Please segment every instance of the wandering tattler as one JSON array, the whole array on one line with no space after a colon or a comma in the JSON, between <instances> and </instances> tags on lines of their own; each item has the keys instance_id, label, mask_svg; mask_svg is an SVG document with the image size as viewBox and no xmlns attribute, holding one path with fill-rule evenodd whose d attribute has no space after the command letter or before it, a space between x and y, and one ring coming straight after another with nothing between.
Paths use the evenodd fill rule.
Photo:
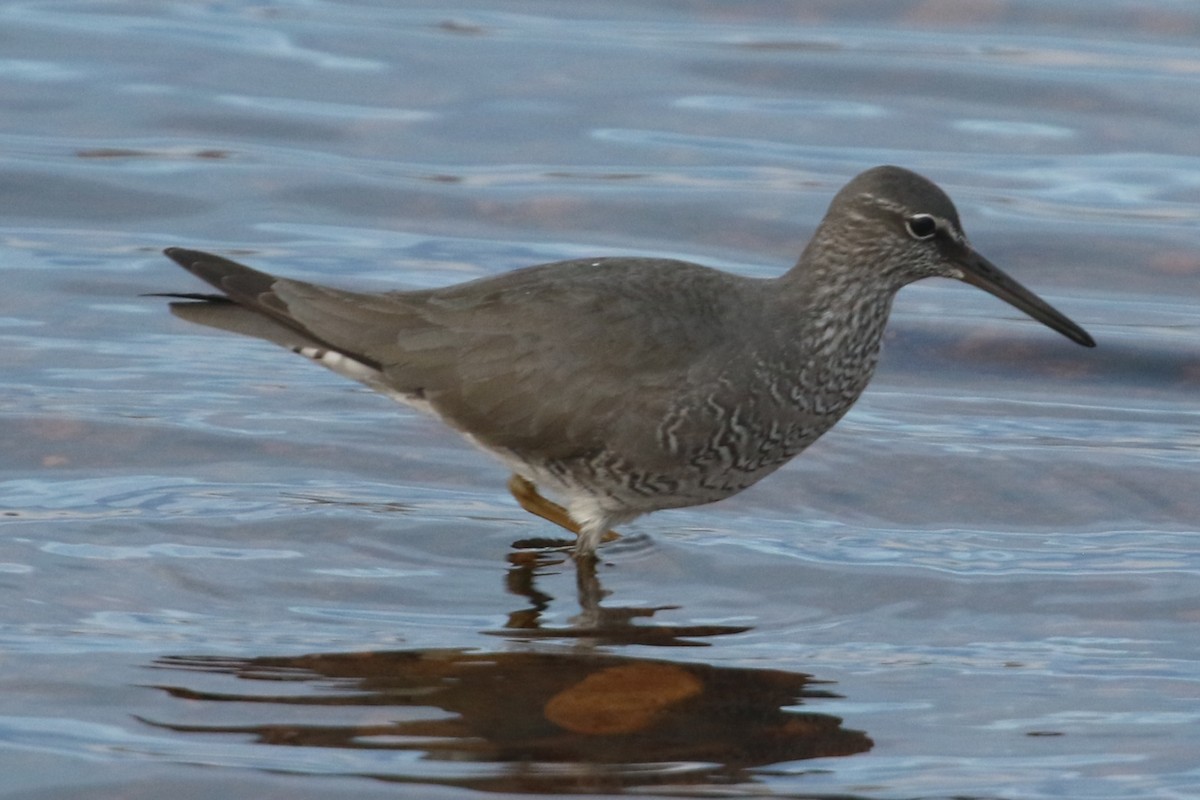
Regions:
<instances>
[{"instance_id":1,"label":"wandering tattler","mask_svg":"<svg viewBox=\"0 0 1200 800\"><path fill-rule=\"evenodd\" d=\"M500 458L514 472L508 487L524 508L577 534L576 553L591 556L610 528L652 511L708 503L733 495L768 475L805 449L842 417L865 389L878 361L883 330L896 292L911 281L937 276L959 279L985 290L1082 346L1095 346L1087 332L972 250L949 196L926 178L896 166L882 166L861 173L840 191L793 269L774 279L750 279L679 260L627 257L572 260L536 266L435 290L359 293L281 278L202 252L170 247L164 253L223 294L168 294L189 302L172 303L172 311L183 319L275 342L392 398L431 411L472 441ZM537 485L562 498L565 508L540 496Z\"/></svg>"}]
</instances>

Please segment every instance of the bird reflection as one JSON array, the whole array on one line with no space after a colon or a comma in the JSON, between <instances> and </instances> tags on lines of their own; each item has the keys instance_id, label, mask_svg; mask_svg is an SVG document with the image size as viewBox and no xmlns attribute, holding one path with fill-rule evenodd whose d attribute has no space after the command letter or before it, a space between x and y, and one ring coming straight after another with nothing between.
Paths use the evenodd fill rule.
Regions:
<instances>
[{"instance_id":1,"label":"bird reflection","mask_svg":"<svg viewBox=\"0 0 1200 800\"><path fill-rule=\"evenodd\" d=\"M419 778L403 772L412 762L397 758L390 773L372 759L371 777L513 792L604 791L651 784L723 784L752 781L754 768L793 760L852 755L869 750L873 743L864 733L843 728L839 717L794 709L808 700L839 698L807 674L775 670L734 668L588 652L488 652L459 649L315 654L290 657L231 658L212 656L167 656L154 662L159 669L207 674L203 682L213 688L197 689L167 683L156 687L189 704L178 708L180 715L198 715L205 723L142 720L149 725L180 733L249 735L257 745L364 750L392 750L419 754L424 765Z\"/></svg>"},{"instance_id":2,"label":"bird reflection","mask_svg":"<svg viewBox=\"0 0 1200 800\"><path fill-rule=\"evenodd\" d=\"M172 720L141 720L148 725L182 734L228 734L251 737L252 744L325 749L305 752L297 770L311 770L319 752L331 752L330 770L388 780L457 786L489 791L562 793L613 791L647 785L723 785L754 780L754 769L790 761L862 753L873 747L866 733L844 728L838 716L797 710L805 702L840 698L807 673L739 668L614 654L614 645L694 646L709 638L746 630L730 626L649 625L644 621L667 608L610 608L593 562L571 559L564 553L520 551L512 553L505 586L530 606L512 613L504 630L484 632L512 639L519 651L454 648L234 658L214 655L166 656L154 661L153 668L194 677L155 686L182 703ZM574 568L580 613L565 626L546 625L542 617L554 599L536 587L540 576ZM250 750L238 759L278 771L281 760ZM418 755L381 762L368 754L382 751Z\"/></svg>"},{"instance_id":3,"label":"bird reflection","mask_svg":"<svg viewBox=\"0 0 1200 800\"><path fill-rule=\"evenodd\" d=\"M510 569L506 578L506 588L512 593L527 599L531 607L511 612L504 630L485 632L510 638L570 638L611 645L648 644L663 646L702 646L704 638L740 633L750 630L749 626L637 624L661 611L676 610L679 606L639 607L604 607L601 601L610 594L599 581L596 559L571 559L562 550L514 550L509 556ZM542 616L555 598L537 587L537 578L560 569L575 571L577 601L581 611L569 620L569 627L555 627L544 624Z\"/></svg>"}]
</instances>

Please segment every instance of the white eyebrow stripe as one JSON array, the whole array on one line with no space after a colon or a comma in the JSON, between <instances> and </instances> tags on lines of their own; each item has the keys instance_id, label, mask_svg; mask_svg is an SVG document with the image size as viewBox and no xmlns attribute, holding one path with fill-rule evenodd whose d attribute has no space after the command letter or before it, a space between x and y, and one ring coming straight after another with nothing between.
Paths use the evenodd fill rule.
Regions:
<instances>
[{"instance_id":1,"label":"white eyebrow stripe","mask_svg":"<svg viewBox=\"0 0 1200 800\"><path fill-rule=\"evenodd\" d=\"M906 219L915 216L928 216L934 220L938 230L943 232L958 244L969 247L969 243L964 233L954 226L948 219L929 212L914 212L903 205L871 193L863 193L863 197L867 198L873 204L885 210L890 211Z\"/></svg>"}]
</instances>

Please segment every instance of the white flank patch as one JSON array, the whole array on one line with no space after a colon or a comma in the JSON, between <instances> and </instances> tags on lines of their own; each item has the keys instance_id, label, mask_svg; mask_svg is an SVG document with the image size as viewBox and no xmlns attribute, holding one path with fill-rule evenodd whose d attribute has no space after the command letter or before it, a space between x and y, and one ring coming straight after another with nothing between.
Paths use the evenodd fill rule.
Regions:
<instances>
[{"instance_id":1,"label":"white flank patch","mask_svg":"<svg viewBox=\"0 0 1200 800\"><path fill-rule=\"evenodd\" d=\"M429 403L420 397L399 391L385 383L381 372L373 367L335 350L310 346L294 347L295 352L343 376L361 383L393 400L427 413L434 413Z\"/></svg>"}]
</instances>

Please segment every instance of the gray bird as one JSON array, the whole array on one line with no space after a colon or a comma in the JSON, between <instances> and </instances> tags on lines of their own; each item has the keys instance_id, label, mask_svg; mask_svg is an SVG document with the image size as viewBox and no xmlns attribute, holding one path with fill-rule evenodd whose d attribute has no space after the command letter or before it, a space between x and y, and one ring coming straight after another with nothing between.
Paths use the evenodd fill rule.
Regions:
<instances>
[{"instance_id":1,"label":"gray bird","mask_svg":"<svg viewBox=\"0 0 1200 800\"><path fill-rule=\"evenodd\" d=\"M678 260L625 257L568 260L433 290L360 293L281 278L202 252L170 247L165 254L222 294L173 294L172 312L187 320L272 341L393 398L432 412L477 445L499 457L514 472L508 486L523 507L577 534L576 554L590 557L611 528L653 511L714 502L748 488L801 452L837 422L864 391L877 364L884 327L897 290L924 277L949 277L978 286L1082 346L1095 346L1090 334L971 249L950 198L932 182L902 167L880 166L858 175L840 191L795 266L779 277L757 280ZM565 508L542 497L539 485L563 500Z\"/></svg>"}]
</instances>

